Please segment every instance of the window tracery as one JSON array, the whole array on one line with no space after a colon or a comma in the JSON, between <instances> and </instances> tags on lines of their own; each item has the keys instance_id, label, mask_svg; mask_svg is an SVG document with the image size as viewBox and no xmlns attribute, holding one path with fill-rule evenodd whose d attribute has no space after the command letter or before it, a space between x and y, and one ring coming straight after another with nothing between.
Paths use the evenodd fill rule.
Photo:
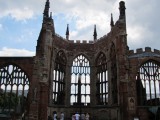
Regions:
<instances>
[{"instance_id":1,"label":"window tracery","mask_svg":"<svg viewBox=\"0 0 160 120\"><path fill-rule=\"evenodd\" d=\"M80 104L86 106L90 103L90 65L88 59L82 55L80 55L73 60L71 75L71 94L70 99L71 105L76 105Z\"/></svg>"},{"instance_id":2,"label":"window tracery","mask_svg":"<svg viewBox=\"0 0 160 120\"><path fill-rule=\"evenodd\" d=\"M10 112L12 112L16 113L21 112L22 114L26 108L27 97L29 86L29 80L27 76L23 70L17 66L15 65L10 64L5 66L1 68L0 69L0 108L2 113L5 112L5 113Z\"/></svg>"},{"instance_id":3,"label":"window tracery","mask_svg":"<svg viewBox=\"0 0 160 120\"><path fill-rule=\"evenodd\" d=\"M152 60L148 61L141 66L138 72L136 83L137 87L137 97L138 105L160 105L160 64L159 64L155 61Z\"/></svg>"},{"instance_id":4,"label":"window tracery","mask_svg":"<svg viewBox=\"0 0 160 120\"><path fill-rule=\"evenodd\" d=\"M64 100L65 92L64 94L65 84L65 75L66 63L67 61L65 55L63 51L59 51L61 52L58 52L55 60L55 67L53 73L53 103L59 105L60 105L64 104Z\"/></svg>"},{"instance_id":5,"label":"window tracery","mask_svg":"<svg viewBox=\"0 0 160 120\"><path fill-rule=\"evenodd\" d=\"M96 83L97 89L97 94L96 92L97 98L97 104L99 104L106 105L108 102L108 76L107 65L106 56L102 53L100 53L97 59L96 64L97 70L96 74L97 78L97 85Z\"/></svg>"}]
</instances>

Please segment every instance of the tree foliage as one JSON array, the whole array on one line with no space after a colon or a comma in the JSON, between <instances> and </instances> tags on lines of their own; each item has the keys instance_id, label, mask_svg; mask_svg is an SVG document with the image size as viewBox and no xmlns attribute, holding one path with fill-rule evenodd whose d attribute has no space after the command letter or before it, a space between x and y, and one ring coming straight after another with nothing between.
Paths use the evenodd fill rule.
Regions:
<instances>
[{"instance_id":1,"label":"tree foliage","mask_svg":"<svg viewBox=\"0 0 160 120\"><path fill-rule=\"evenodd\" d=\"M14 109L17 104L18 104L20 99L19 98L16 94L12 92L13 93L9 92L4 92L6 93L2 92L0 94L0 107L2 110L7 109Z\"/></svg>"}]
</instances>

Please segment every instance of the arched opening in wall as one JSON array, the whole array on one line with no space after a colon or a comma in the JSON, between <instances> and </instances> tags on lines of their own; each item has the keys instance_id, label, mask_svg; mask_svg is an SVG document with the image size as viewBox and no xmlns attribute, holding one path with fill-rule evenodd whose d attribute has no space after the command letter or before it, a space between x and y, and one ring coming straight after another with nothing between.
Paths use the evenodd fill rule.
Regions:
<instances>
[{"instance_id":1,"label":"arched opening in wall","mask_svg":"<svg viewBox=\"0 0 160 120\"><path fill-rule=\"evenodd\" d=\"M75 105L76 107L76 105L87 106L90 104L90 67L89 60L84 56L82 55L80 55L76 57L73 61L71 75L71 88L70 99L70 103L71 105Z\"/></svg>"},{"instance_id":2,"label":"arched opening in wall","mask_svg":"<svg viewBox=\"0 0 160 120\"><path fill-rule=\"evenodd\" d=\"M22 69L15 65L10 64L5 66L1 68L0 69L0 113L10 115L22 115L27 109L27 96L29 88L29 81L28 77L24 71Z\"/></svg>"},{"instance_id":3,"label":"arched opening in wall","mask_svg":"<svg viewBox=\"0 0 160 120\"><path fill-rule=\"evenodd\" d=\"M65 53L63 51L59 51L57 54L55 61L55 63L53 73L53 104L58 105L64 105L65 91L64 92L65 88L65 73L66 65L67 59L66 61Z\"/></svg>"},{"instance_id":4,"label":"arched opening in wall","mask_svg":"<svg viewBox=\"0 0 160 120\"><path fill-rule=\"evenodd\" d=\"M97 66L96 74L97 78L96 89L97 87L96 92L97 100L97 104L102 105L107 105L108 103L108 75L107 66L107 62L106 57L104 53L100 53L96 60L96 68Z\"/></svg>"},{"instance_id":5,"label":"arched opening in wall","mask_svg":"<svg viewBox=\"0 0 160 120\"><path fill-rule=\"evenodd\" d=\"M115 104L119 103L118 102L118 95L117 80L117 62L116 55L116 51L114 43L113 42L110 49L110 53L111 67L111 94L112 98L110 99L112 99L112 103Z\"/></svg>"},{"instance_id":6,"label":"arched opening in wall","mask_svg":"<svg viewBox=\"0 0 160 120\"><path fill-rule=\"evenodd\" d=\"M160 63L152 60L150 60L141 65L141 67L139 69L136 82L137 92L137 99L138 105L143 106L155 106L160 105Z\"/></svg>"}]
</instances>

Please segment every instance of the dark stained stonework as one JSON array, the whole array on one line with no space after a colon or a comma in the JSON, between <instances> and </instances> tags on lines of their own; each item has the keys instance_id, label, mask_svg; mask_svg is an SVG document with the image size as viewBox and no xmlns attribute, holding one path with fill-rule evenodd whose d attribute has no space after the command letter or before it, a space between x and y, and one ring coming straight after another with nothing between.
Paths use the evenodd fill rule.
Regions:
<instances>
[{"instance_id":1,"label":"dark stained stonework","mask_svg":"<svg viewBox=\"0 0 160 120\"><path fill-rule=\"evenodd\" d=\"M43 21L42 26L37 43L36 50L36 55L33 57L0 57L0 68L8 64L13 64L19 66L29 77L30 87L29 85L28 102L28 108L27 115L30 120L47 120L49 115L53 116L52 115L53 111L57 111L58 115L63 111L65 115L65 118L70 118L72 114L80 110L81 106L81 112L90 114L90 118L94 120L133 120L134 117L138 117L142 120L153 120L153 113L150 112L148 106L142 106L138 105L138 91L136 85L136 77L140 67L146 62L151 60L156 61L157 64L160 65L160 50L155 50L153 51L147 46L143 52L142 48L138 49L135 54L133 50L129 50L127 43L127 39L125 9L125 4L122 0L119 7L120 13L119 20L114 24L112 19L111 31L98 40L96 34L96 29L95 27L94 40L89 42L85 41L78 41L75 43L69 39L69 28L67 28L66 39L63 38L55 33L54 22L51 15L49 17L49 0L47 0L44 11ZM86 106L80 105L74 106L70 105L71 77L71 69L73 61L78 55L83 55L89 60L90 64L90 103ZM104 54L106 58L108 74L108 102L105 104L100 104L97 96L97 88L98 83L96 73L97 70L96 61L100 53ZM53 103L53 79L54 77L53 72L57 63L63 66L63 63L56 61L56 56L61 50L67 60L62 71L65 75L64 80L64 90L60 95L59 99L62 98L62 104ZM155 106L160 111L158 107L160 103ZM55 69L59 70L58 68Z\"/></svg>"}]
</instances>

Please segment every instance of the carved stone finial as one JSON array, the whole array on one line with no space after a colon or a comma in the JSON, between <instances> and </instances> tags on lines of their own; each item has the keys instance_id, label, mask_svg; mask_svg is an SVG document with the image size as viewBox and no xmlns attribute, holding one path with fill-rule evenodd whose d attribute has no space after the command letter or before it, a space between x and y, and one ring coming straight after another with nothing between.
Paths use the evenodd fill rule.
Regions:
<instances>
[{"instance_id":1,"label":"carved stone finial","mask_svg":"<svg viewBox=\"0 0 160 120\"><path fill-rule=\"evenodd\" d=\"M120 1L119 6L120 14L119 19L125 19L125 11L126 7L125 6L125 2L124 1Z\"/></svg>"},{"instance_id":2,"label":"carved stone finial","mask_svg":"<svg viewBox=\"0 0 160 120\"><path fill-rule=\"evenodd\" d=\"M94 40L97 40L97 36L96 25L94 25L94 32L93 37L94 35Z\"/></svg>"},{"instance_id":3,"label":"carved stone finial","mask_svg":"<svg viewBox=\"0 0 160 120\"><path fill-rule=\"evenodd\" d=\"M111 19L110 23L111 29L114 25L113 16L111 12Z\"/></svg>"},{"instance_id":4,"label":"carved stone finial","mask_svg":"<svg viewBox=\"0 0 160 120\"><path fill-rule=\"evenodd\" d=\"M69 40L69 24L67 24L66 35L66 39Z\"/></svg>"}]
</instances>

